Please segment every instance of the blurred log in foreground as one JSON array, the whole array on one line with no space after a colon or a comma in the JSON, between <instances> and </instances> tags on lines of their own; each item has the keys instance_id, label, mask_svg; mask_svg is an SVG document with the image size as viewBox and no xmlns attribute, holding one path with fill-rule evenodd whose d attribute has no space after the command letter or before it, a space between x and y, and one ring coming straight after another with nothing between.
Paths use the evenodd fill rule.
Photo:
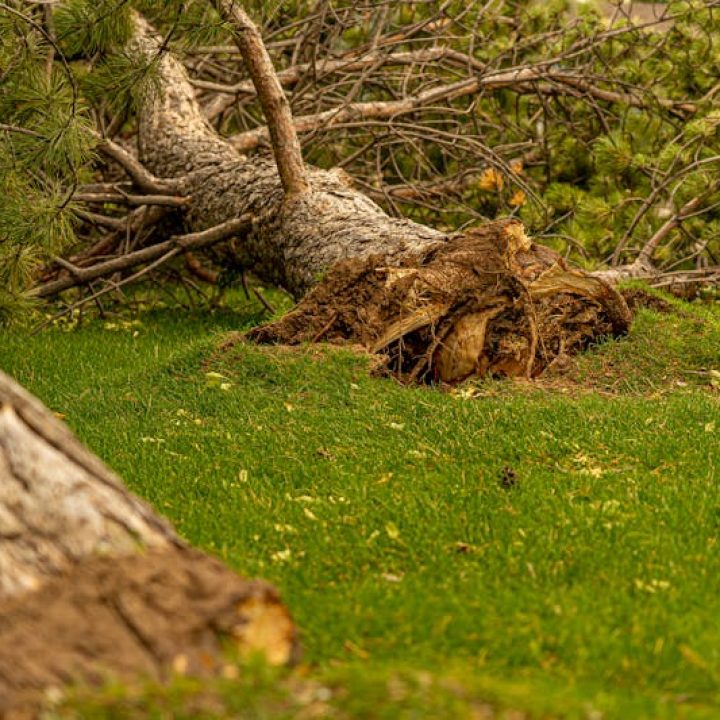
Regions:
<instances>
[{"instance_id":1,"label":"blurred log in foreground","mask_svg":"<svg viewBox=\"0 0 720 720\"><path fill-rule=\"evenodd\" d=\"M241 578L219 562L187 546L164 520L138 499L37 400L0 371L0 716L20 707L36 707L47 689L78 681L96 683L111 677L125 680L140 677L163 680L173 673L211 674L222 667L221 644L234 643L241 655L261 651L272 665L289 663L298 651L295 628L275 589L265 582Z\"/></svg>"}]
</instances>

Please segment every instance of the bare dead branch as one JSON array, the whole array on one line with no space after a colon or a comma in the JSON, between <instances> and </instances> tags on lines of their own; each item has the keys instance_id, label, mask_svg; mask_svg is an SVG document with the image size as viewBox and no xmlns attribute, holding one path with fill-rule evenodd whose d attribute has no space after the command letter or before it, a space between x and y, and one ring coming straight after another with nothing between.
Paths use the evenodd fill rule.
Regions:
<instances>
[{"instance_id":1,"label":"bare dead branch","mask_svg":"<svg viewBox=\"0 0 720 720\"><path fill-rule=\"evenodd\" d=\"M576 74L558 71L543 67L531 67L468 78L454 83L437 86L417 94L393 101L360 102L348 104L343 107L295 118L294 125L297 132L307 132L320 128L326 130L344 122L392 118L430 107L439 102L452 100L487 90L509 88L522 93L544 91L553 95L565 87L567 92L574 94L579 90L602 100L627 104L638 107L646 107L649 102L632 95L606 91L592 85ZM229 138L234 147L242 152L248 152L269 140L268 127L259 127ZM658 99L658 104L670 107L691 107L686 103L675 103ZM552 81L553 85L534 84L541 80Z\"/></svg>"},{"instance_id":2,"label":"bare dead branch","mask_svg":"<svg viewBox=\"0 0 720 720\"><path fill-rule=\"evenodd\" d=\"M190 202L191 198L187 197L160 195L134 195L122 193L119 189L116 193L108 192L76 192L72 198L75 201L93 204L123 204L132 206L155 205L180 208L186 205Z\"/></svg>"},{"instance_id":3,"label":"bare dead branch","mask_svg":"<svg viewBox=\"0 0 720 720\"><path fill-rule=\"evenodd\" d=\"M98 263L87 268L74 268L72 277L61 279L33 288L28 294L32 297L49 297L69 288L137 266L167 256L165 260L187 250L196 250L207 247L247 231L251 224L251 215L231 220L206 230L173 237L168 240L124 255L105 262Z\"/></svg>"},{"instance_id":4,"label":"bare dead branch","mask_svg":"<svg viewBox=\"0 0 720 720\"><path fill-rule=\"evenodd\" d=\"M337 60L325 59L312 63L302 63L277 73L278 79L283 87L292 87L311 71L316 73L316 82L336 72L355 73L370 67L375 69L396 65L422 65L443 60L450 60L455 66L482 71L486 66L470 56L447 47L437 47L396 53L377 51L358 57L341 58ZM225 85L195 79L192 84L199 89L207 90L233 97L221 97L206 106L204 112L206 117L211 120L233 104L237 96L250 99L257 94L251 81L245 80L232 85Z\"/></svg>"},{"instance_id":5,"label":"bare dead branch","mask_svg":"<svg viewBox=\"0 0 720 720\"><path fill-rule=\"evenodd\" d=\"M211 284L216 284L219 277L219 273L204 267L198 258L190 251L185 252L185 263L187 268L193 275L204 282Z\"/></svg>"},{"instance_id":6,"label":"bare dead branch","mask_svg":"<svg viewBox=\"0 0 720 720\"><path fill-rule=\"evenodd\" d=\"M183 195L183 178L166 179L158 178L153 175L132 155L115 142L107 138L101 138L97 147L99 151L119 164L133 180L143 192L160 195Z\"/></svg>"},{"instance_id":7,"label":"bare dead branch","mask_svg":"<svg viewBox=\"0 0 720 720\"><path fill-rule=\"evenodd\" d=\"M651 237L645 244L638 255L637 262L642 265L646 265L652 262L652 257L659 246L671 231L679 226L687 216L691 214L695 211L702 201L702 196L697 196L688 201L683 207L663 224Z\"/></svg>"},{"instance_id":8,"label":"bare dead branch","mask_svg":"<svg viewBox=\"0 0 720 720\"><path fill-rule=\"evenodd\" d=\"M129 217L117 218L108 216L93 212L86 211L79 208L74 211L77 216L93 225L104 227L115 230L123 230L128 227Z\"/></svg>"},{"instance_id":9,"label":"bare dead branch","mask_svg":"<svg viewBox=\"0 0 720 720\"><path fill-rule=\"evenodd\" d=\"M266 310L270 315L274 315L276 312L275 308L269 302L262 293L256 286L252 288L254 294L261 303Z\"/></svg>"}]
</instances>

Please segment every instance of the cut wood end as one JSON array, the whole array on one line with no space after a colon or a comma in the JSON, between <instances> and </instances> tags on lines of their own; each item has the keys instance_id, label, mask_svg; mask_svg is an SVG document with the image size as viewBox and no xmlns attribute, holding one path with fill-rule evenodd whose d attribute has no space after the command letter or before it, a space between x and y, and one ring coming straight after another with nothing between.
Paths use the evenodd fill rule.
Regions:
<instances>
[{"instance_id":1,"label":"cut wood end","mask_svg":"<svg viewBox=\"0 0 720 720\"><path fill-rule=\"evenodd\" d=\"M0 603L0 719L7 708L23 703L39 704L48 685L62 686L73 681L94 684L110 677L126 683L143 677L162 682L171 674L202 677L223 673L223 639L234 641L242 658L261 652L270 665L290 664L299 654L295 628L275 589L263 581L245 580L216 560L191 549L172 548L122 556L87 558L48 580L40 589Z\"/></svg>"},{"instance_id":2,"label":"cut wood end","mask_svg":"<svg viewBox=\"0 0 720 720\"><path fill-rule=\"evenodd\" d=\"M528 286L528 290L532 298L537 298L561 292L566 292L589 297L597 297L603 294L606 287L601 280L580 271L564 269L558 265L553 265Z\"/></svg>"},{"instance_id":3,"label":"cut wood end","mask_svg":"<svg viewBox=\"0 0 720 720\"><path fill-rule=\"evenodd\" d=\"M242 656L248 656L257 653L263 654L270 665L279 666L290 664L295 658L297 651L297 641L295 627L286 608L279 603L255 596L253 596L238 604L237 611L243 621L234 628L233 633Z\"/></svg>"}]
</instances>

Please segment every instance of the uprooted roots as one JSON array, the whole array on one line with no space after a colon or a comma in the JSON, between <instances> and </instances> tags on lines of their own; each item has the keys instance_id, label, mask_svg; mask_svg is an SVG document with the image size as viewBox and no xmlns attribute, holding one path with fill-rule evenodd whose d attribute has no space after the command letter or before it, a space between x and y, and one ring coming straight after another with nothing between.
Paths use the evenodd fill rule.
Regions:
<instances>
[{"instance_id":1,"label":"uprooted roots","mask_svg":"<svg viewBox=\"0 0 720 720\"><path fill-rule=\"evenodd\" d=\"M632 318L624 299L608 284L581 271L570 269L556 252L529 241L520 222L507 219L474 228L420 258L390 267L379 257L341 262L286 317L252 331L248 337L262 343L298 344L307 342L354 343L385 357L387 370L404 382L456 382L471 375L518 376L536 377L563 356L576 353L602 337L625 334Z\"/></svg>"}]
</instances>

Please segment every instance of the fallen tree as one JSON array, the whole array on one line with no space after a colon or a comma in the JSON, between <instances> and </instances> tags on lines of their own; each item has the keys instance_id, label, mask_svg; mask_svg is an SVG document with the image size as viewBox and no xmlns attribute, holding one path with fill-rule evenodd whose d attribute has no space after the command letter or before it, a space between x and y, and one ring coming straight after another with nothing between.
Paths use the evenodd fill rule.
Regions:
<instances>
[{"instance_id":1,"label":"fallen tree","mask_svg":"<svg viewBox=\"0 0 720 720\"><path fill-rule=\"evenodd\" d=\"M656 284L697 283L714 279L712 225L717 189L707 178L715 160L710 144L712 87L701 99L624 83L611 73L600 77L592 64L595 53L617 52L622 63L632 45L653 46L655 25L692 38L693 17L710 17L715 2L704 3L701 15L675 4L633 24L624 11L612 10L606 30L583 36L586 17L550 13L556 21L569 18L554 56L522 62L512 53L480 51L472 35L464 52L439 40L442 29L463 29L463 19L472 18L484 28L528 30L541 14L537 7L506 17L484 7L451 12L443 3L394 30L405 6L330 9L324 2L301 31L277 21L273 46L287 65L277 75L259 34L237 3L192 2L193 8L214 6L235 46L198 48L179 59L172 50L175 24L158 33L137 15L121 51L113 49L141 80L132 101L113 117L111 101L97 105L96 149L107 159L99 182L85 182L69 190L54 222L68 214L82 220L83 240L44 268L28 295L45 299L77 287L63 313L103 297L138 279L155 278L164 267L182 279L173 258L184 258L188 277L210 284L250 273L262 283L282 286L298 300L313 292L285 321L254 334L255 339L270 342L330 341L357 344L384 356L388 370L405 379L454 381L473 373L538 375L560 355L626 330L630 319L620 297L604 281L643 276ZM497 118L498 127L524 141L491 148L460 129L463 97L471 103L467 122L492 127L485 103L496 94L537 101L564 128L559 111L595 113L607 131L592 150L619 177L650 177L651 194L628 197L618 190L596 213L599 224L610 214L630 218L605 272L583 273L531 239L518 241L520 222L464 225L461 232L437 229L398 216L396 202L433 206L476 187L537 227L529 203L542 186L530 166L555 162L546 120L535 123L536 142L523 132L523 115ZM376 141L360 146L351 133L374 122L408 143L403 151L378 145L378 173L390 163L402 177L410 150L417 147L419 164L429 165L428 142L457 174L433 181L372 186L366 159L356 182L340 168L322 170L304 163L297 129L306 145L337 132L353 158L366 156ZM618 112L628 110L628 123L655 117L670 128L689 119L686 142L666 171L659 167L683 139L676 138L653 168L648 154L631 156L610 129ZM558 185L548 169L548 189L567 216L591 212L598 202L589 191ZM333 33L345 33L363 12L373 18L377 31L366 43L339 53ZM556 237L583 256L595 240L576 240L550 215L539 237ZM46 136L31 127L3 125L7 136L29 144ZM220 66L241 77L232 85L217 80ZM366 100L383 92L368 89L386 84L392 100ZM245 119L260 109L265 119L244 130ZM531 36L528 47L543 47L551 35ZM73 74L55 50L55 72ZM607 223L593 253L606 252ZM403 83L391 86L393 68L402 68ZM338 104L334 98L354 80L353 90ZM311 48L319 48L328 55L307 61ZM476 152L481 164L458 164ZM664 261L670 247L677 252L677 262ZM13 11L20 24L35 16ZM300 116L293 119L284 87ZM495 239L481 251L478 237ZM632 237L647 232L640 248ZM461 245L465 277L458 269ZM11 255L19 263L33 253ZM589 208L577 207L584 192ZM660 56L672 54L664 40ZM256 148L267 143L274 156ZM137 133L138 154L129 140ZM382 198L390 214L374 202Z\"/></svg>"},{"instance_id":2,"label":"fallen tree","mask_svg":"<svg viewBox=\"0 0 720 720\"><path fill-rule=\"evenodd\" d=\"M712 68L696 61L713 42L715 0L655 5L544 3L466 3L301 3L292 11L277 8L265 16L265 30L279 73L242 12L233 3L136 4L161 24L155 44L131 42L138 28L125 2L73 0L53 6L0 3L0 72L5 82L0 99L0 125L12 162L3 163L0 226L0 319L11 316L13 303L65 294L67 314L93 301L101 311L105 297L140 279L174 278L195 291L249 273L301 296L339 260L376 256L379 264L421 262L424 252L456 235L446 229L512 213L540 238L587 266L610 262L602 278L644 277L656 285L708 282L717 276L714 223L718 202L713 102L717 89ZM321 218L323 238L301 237L303 223ZM159 91L178 104L163 115L150 98ZM192 37L207 34L236 45L199 46ZM682 58L693 72L668 75L663 69ZM329 172L304 166L297 131L306 157L317 158ZM443 230L398 221L403 212ZM313 338L330 320L326 317L305 333ZM248 237L229 241L236 222ZM142 149L139 158L131 148L136 133ZM95 163L93 146L107 161ZM340 339L338 328L322 337ZM148 25L139 34L153 37ZM277 165L264 153L274 151ZM353 181L339 167L351 169Z\"/></svg>"},{"instance_id":3,"label":"fallen tree","mask_svg":"<svg viewBox=\"0 0 720 720\"><path fill-rule=\"evenodd\" d=\"M169 181L188 199L182 208L185 224L194 232L207 233L241 217L250 223L233 247L234 260L264 281L280 285L304 301L286 318L251 335L261 341L292 343L323 340L354 343L385 356L389 370L404 379L456 381L473 374L538 375L561 354L574 352L603 336L622 334L629 327L630 315L619 293L602 280L569 268L556 253L531 241L518 221L500 221L459 233L443 233L408 220L391 217L355 188L344 172L322 170L304 165L289 106L256 27L238 5L229 0L215 3L221 16L230 23L265 113L274 156L243 156L210 126L199 105L184 67L169 53L162 52L162 41L139 15L129 51L157 64L157 83L144 97L139 116L139 151L144 173L163 177L154 185L165 192Z\"/></svg>"},{"instance_id":4,"label":"fallen tree","mask_svg":"<svg viewBox=\"0 0 720 720\"><path fill-rule=\"evenodd\" d=\"M120 480L93 455L37 400L0 371L0 716L21 708L36 708L48 690L74 682L96 683L111 679L153 678L164 681L174 673L211 674L223 668L223 643L234 645L241 655L258 651L274 664L289 663L298 651L294 626L275 589L265 582L245 580L214 559L187 546L164 520L125 489Z\"/></svg>"}]
</instances>

